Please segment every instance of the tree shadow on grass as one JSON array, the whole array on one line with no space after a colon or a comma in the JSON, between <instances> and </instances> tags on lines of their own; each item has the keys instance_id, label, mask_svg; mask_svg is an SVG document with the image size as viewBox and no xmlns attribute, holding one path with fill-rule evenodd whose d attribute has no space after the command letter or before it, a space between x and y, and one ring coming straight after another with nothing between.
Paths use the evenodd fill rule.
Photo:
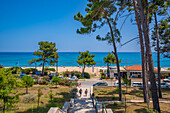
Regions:
<instances>
[{"instance_id":1,"label":"tree shadow on grass","mask_svg":"<svg viewBox=\"0 0 170 113\"><path fill-rule=\"evenodd\" d=\"M136 113L148 113L146 109L145 108L142 108L134 110Z\"/></svg>"},{"instance_id":2,"label":"tree shadow on grass","mask_svg":"<svg viewBox=\"0 0 170 113\"><path fill-rule=\"evenodd\" d=\"M135 90L131 90L130 93L127 94L135 96L139 97L143 97L143 93L142 90L138 90L134 89Z\"/></svg>"},{"instance_id":3,"label":"tree shadow on grass","mask_svg":"<svg viewBox=\"0 0 170 113\"><path fill-rule=\"evenodd\" d=\"M100 97L96 96L97 100L100 101L109 101L118 100L120 98L118 97Z\"/></svg>"},{"instance_id":4,"label":"tree shadow on grass","mask_svg":"<svg viewBox=\"0 0 170 113\"><path fill-rule=\"evenodd\" d=\"M114 113L125 113L125 111L123 109L125 108L124 104L115 104L111 103L113 104L108 104L104 105L107 107L105 108L111 108L113 112ZM117 110L120 109L122 110Z\"/></svg>"}]
</instances>

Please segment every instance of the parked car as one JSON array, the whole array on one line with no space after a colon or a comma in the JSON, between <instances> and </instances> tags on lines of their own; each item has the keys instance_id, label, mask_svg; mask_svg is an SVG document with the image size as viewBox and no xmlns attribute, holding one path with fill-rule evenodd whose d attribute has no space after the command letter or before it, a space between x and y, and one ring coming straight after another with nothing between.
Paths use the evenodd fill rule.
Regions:
<instances>
[{"instance_id":1,"label":"parked car","mask_svg":"<svg viewBox=\"0 0 170 113\"><path fill-rule=\"evenodd\" d=\"M64 79L64 76L58 76L59 78Z\"/></svg>"},{"instance_id":2,"label":"parked car","mask_svg":"<svg viewBox=\"0 0 170 113\"><path fill-rule=\"evenodd\" d=\"M68 80L72 81L77 80L79 79L75 76L72 77Z\"/></svg>"},{"instance_id":3,"label":"parked car","mask_svg":"<svg viewBox=\"0 0 170 113\"><path fill-rule=\"evenodd\" d=\"M163 79L163 82L170 82L170 77L169 77L165 79Z\"/></svg>"},{"instance_id":4,"label":"parked car","mask_svg":"<svg viewBox=\"0 0 170 113\"><path fill-rule=\"evenodd\" d=\"M94 86L107 86L109 85L105 82L98 82L94 84L92 85Z\"/></svg>"},{"instance_id":5,"label":"parked car","mask_svg":"<svg viewBox=\"0 0 170 113\"><path fill-rule=\"evenodd\" d=\"M115 83L114 81L114 86L119 86L119 82L117 80ZM122 86L124 86L124 85L121 81Z\"/></svg>"},{"instance_id":6,"label":"parked car","mask_svg":"<svg viewBox=\"0 0 170 113\"><path fill-rule=\"evenodd\" d=\"M133 82L132 85L132 87L143 87L143 86L142 82Z\"/></svg>"},{"instance_id":7,"label":"parked car","mask_svg":"<svg viewBox=\"0 0 170 113\"><path fill-rule=\"evenodd\" d=\"M160 85L161 83L161 88L170 88L170 84L169 86L167 82L161 82ZM158 83L156 83L157 88L158 87ZM150 89L151 88L151 84L149 84Z\"/></svg>"},{"instance_id":8,"label":"parked car","mask_svg":"<svg viewBox=\"0 0 170 113\"><path fill-rule=\"evenodd\" d=\"M170 88L170 86L165 82L161 82L160 85L161 83L161 88ZM158 88L158 83L157 86Z\"/></svg>"}]
</instances>

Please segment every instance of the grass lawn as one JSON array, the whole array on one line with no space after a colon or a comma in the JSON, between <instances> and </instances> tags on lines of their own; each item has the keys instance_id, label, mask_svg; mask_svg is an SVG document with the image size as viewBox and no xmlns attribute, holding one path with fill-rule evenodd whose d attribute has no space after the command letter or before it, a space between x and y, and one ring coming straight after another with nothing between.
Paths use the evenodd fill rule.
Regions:
<instances>
[{"instance_id":1,"label":"grass lawn","mask_svg":"<svg viewBox=\"0 0 170 113\"><path fill-rule=\"evenodd\" d=\"M58 107L62 108L64 104L65 101L69 101L71 97L70 96L69 94L71 90L72 89L67 86L63 86L53 87L46 85L34 85L33 87L29 88L28 92L33 94L37 95L38 91L38 88L42 88L42 90L41 90L43 94L40 99L40 102L39 113L47 113L51 106L52 107ZM37 100L35 103L27 104L23 103L22 101L23 95L21 95L20 98L21 99L19 103L17 103L15 108L11 108L13 109L7 111L7 113L37 113ZM49 93L51 89L54 97L53 100L54 102L52 103L50 102ZM25 88L21 88L17 89L19 92L20 93L25 93ZM2 111L1 107L2 107L0 102L0 112Z\"/></svg>"},{"instance_id":2,"label":"grass lawn","mask_svg":"<svg viewBox=\"0 0 170 113\"><path fill-rule=\"evenodd\" d=\"M146 109L147 108L147 104L145 103L126 103L126 113L148 113ZM112 103L108 103L110 104L105 104L106 108L111 108L113 112L114 113L125 113L125 104L123 103L114 103L116 104ZM170 113L170 104L164 103L160 103L161 113ZM153 103L150 103L149 107L151 111L153 109L153 107L152 109Z\"/></svg>"},{"instance_id":3,"label":"grass lawn","mask_svg":"<svg viewBox=\"0 0 170 113\"><path fill-rule=\"evenodd\" d=\"M118 100L119 96L117 91L117 87L111 86L103 86L101 87L95 86L93 90L96 98L97 98L98 101L107 101ZM126 92L126 88L124 87L122 87L122 91L125 95L126 93L126 100L143 100L143 90L141 88L133 87L127 89L127 94ZM170 101L170 89L162 89L163 98L159 100L164 101ZM125 97L123 94L122 97L123 101L125 98Z\"/></svg>"}]
</instances>

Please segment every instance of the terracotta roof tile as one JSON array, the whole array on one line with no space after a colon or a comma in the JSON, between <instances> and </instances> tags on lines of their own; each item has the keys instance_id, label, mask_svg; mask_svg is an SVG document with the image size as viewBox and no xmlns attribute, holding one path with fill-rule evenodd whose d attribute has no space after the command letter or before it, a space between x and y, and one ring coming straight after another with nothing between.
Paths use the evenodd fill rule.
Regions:
<instances>
[{"instance_id":1,"label":"terracotta roof tile","mask_svg":"<svg viewBox=\"0 0 170 113\"><path fill-rule=\"evenodd\" d=\"M134 65L130 66L124 67L125 69L130 71L131 70L138 71L142 71L142 65ZM154 68L154 71L157 71L157 68Z\"/></svg>"}]
</instances>

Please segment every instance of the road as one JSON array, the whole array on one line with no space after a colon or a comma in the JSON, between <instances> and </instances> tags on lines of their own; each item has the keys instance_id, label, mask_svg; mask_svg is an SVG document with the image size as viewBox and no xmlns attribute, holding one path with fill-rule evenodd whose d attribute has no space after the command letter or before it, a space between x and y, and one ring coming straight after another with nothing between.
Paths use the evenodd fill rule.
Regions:
<instances>
[{"instance_id":1,"label":"road","mask_svg":"<svg viewBox=\"0 0 170 113\"><path fill-rule=\"evenodd\" d=\"M109 81L100 80L95 78L90 79L80 80L77 82L81 83L81 87L89 87L98 82L99 82L103 81L108 83L108 86L113 86L114 82L113 80L113 82Z\"/></svg>"}]
</instances>

